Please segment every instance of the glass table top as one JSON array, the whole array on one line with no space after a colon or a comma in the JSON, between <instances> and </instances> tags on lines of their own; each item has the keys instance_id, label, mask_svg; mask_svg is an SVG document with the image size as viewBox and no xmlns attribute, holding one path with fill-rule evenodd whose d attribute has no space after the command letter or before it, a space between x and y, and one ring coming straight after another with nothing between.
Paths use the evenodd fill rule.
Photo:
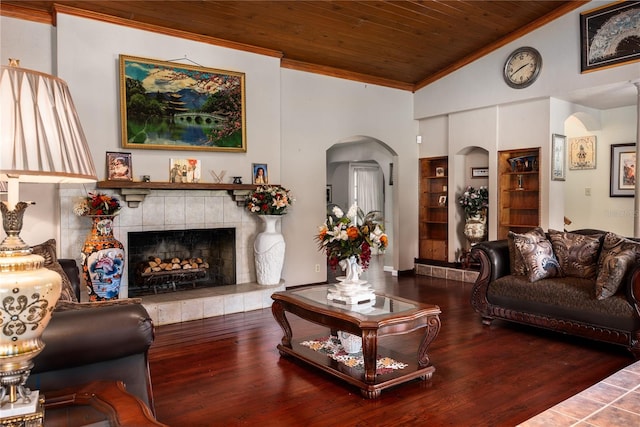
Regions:
<instances>
[{"instance_id":1,"label":"glass table top","mask_svg":"<svg viewBox=\"0 0 640 427\"><path fill-rule=\"evenodd\" d=\"M328 291L333 285L328 285L324 286L317 286L289 291L291 295L309 300L314 303L325 306L329 308L336 308L372 316L395 314L411 311L421 308L417 303L377 294L375 300L368 302L355 305L349 305L338 302L330 301L327 298Z\"/></svg>"}]
</instances>

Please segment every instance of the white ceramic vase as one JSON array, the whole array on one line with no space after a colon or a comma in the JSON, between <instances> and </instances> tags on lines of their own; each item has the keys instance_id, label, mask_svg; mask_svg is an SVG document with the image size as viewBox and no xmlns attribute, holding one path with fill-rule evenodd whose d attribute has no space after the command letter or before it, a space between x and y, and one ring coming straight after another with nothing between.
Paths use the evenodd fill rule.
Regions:
<instances>
[{"instance_id":1,"label":"white ceramic vase","mask_svg":"<svg viewBox=\"0 0 640 427\"><path fill-rule=\"evenodd\" d=\"M468 217L465 222L464 229L464 234L465 236L472 246L482 241L486 240L487 236L487 220L486 216L482 213L478 213Z\"/></svg>"},{"instance_id":2,"label":"white ceramic vase","mask_svg":"<svg viewBox=\"0 0 640 427\"><path fill-rule=\"evenodd\" d=\"M362 339L360 336L356 335L346 332L342 331L338 331L338 337L343 348L347 353L351 354L360 352L362 347Z\"/></svg>"},{"instance_id":3,"label":"white ceramic vase","mask_svg":"<svg viewBox=\"0 0 640 427\"><path fill-rule=\"evenodd\" d=\"M258 234L254 243L254 250L256 273L257 283L261 285L275 285L279 284L284 261L285 251L286 244L282 235L277 229L277 223L281 220L281 215L257 215L265 222L264 231Z\"/></svg>"}]
</instances>

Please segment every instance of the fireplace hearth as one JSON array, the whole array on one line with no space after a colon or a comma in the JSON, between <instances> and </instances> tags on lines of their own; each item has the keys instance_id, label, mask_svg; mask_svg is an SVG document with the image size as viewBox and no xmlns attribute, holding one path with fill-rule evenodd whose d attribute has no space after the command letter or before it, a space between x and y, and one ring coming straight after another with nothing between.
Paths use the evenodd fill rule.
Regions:
<instances>
[{"instance_id":1,"label":"fireplace hearth","mask_svg":"<svg viewBox=\"0 0 640 427\"><path fill-rule=\"evenodd\" d=\"M230 285L236 283L235 261L235 228L230 228L176 230L128 232L128 262L129 296L139 296L198 288Z\"/></svg>"}]
</instances>

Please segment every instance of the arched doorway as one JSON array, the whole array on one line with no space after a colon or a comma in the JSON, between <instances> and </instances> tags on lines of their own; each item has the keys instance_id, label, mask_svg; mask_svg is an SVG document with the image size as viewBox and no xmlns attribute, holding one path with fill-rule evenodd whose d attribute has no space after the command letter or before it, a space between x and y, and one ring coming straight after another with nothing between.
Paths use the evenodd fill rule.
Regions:
<instances>
[{"instance_id":1,"label":"arched doorway","mask_svg":"<svg viewBox=\"0 0 640 427\"><path fill-rule=\"evenodd\" d=\"M382 257L385 270L391 271L393 267L394 235L394 206L393 202L394 178L394 166L397 162L397 153L383 142L367 136L355 136L341 140L326 150L326 169L327 203L336 204L347 210L355 200L364 211L376 209L383 211L385 230L389 239L389 246ZM328 277L334 272L328 271Z\"/></svg>"}]
</instances>

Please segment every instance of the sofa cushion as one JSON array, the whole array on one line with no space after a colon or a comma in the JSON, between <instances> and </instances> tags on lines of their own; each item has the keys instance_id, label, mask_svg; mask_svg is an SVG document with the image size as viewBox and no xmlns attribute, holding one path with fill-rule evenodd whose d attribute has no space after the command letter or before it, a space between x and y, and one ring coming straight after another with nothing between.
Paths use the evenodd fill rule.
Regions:
<instances>
[{"instance_id":1,"label":"sofa cushion","mask_svg":"<svg viewBox=\"0 0 640 427\"><path fill-rule=\"evenodd\" d=\"M54 271L60 275L62 279L62 287L59 302L64 301L78 302L72 286L62 267L57 260L56 247L56 241L54 238L40 244L31 247L33 254L39 255L44 258L44 267L53 271Z\"/></svg>"},{"instance_id":2,"label":"sofa cushion","mask_svg":"<svg viewBox=\"0 0 640 427\"><path fill-rule=\"evenodd\" d=\"M544 231L539 226L523 234L519 234L509 231L507 239L508 243L510 266L511 274L520 275L527 275L527 269L523 258L516 246L514 240L515 236L528 236L533 237L546 238Z\"/></svg>"},{"instance_id":3,"label":"sofa cushion","mask_svg":"<svg viewBox=\"0 0 640 427\"><path fill-rule=\"evenodd\" d=\"M629 266L637 262L639 245L638 243L617 235L615 233L607 232L604 237L601 252L598 261L598 272L596 282L596 297L601 300L610 297L616 293Z\"/></svg>"},{"instance_id":4,"label":"sofa cushion","mask_svg":"<svg viewBox=\"0 0 640 427\"><path fill-rule=\"evenodd\" d=\"M535 282L542 279L555 277L560 275L560 270L558 262L554 255L551 243L546 237L540 238L537 236L515 235L514 242L524 261L527 272L527 276L530 282Z\"/></svg>"},{"instance_id":5,"label":"sofa cushion","mask_svg":"<svg viewBox=\"0 0 640 427\"><path fill-rule=\"evenodd\" d=\"M550 229L548 233L556 257L560 266L561 275L596 280L598 256L601 242L597 236L589 236L567 232L562 232Z\"/></svg>"},{"instance_id":6,"label":"sofa cushion","mask_svg":"<svg viewBox=\"0 0 640 427\"><path fill-rule=\"evenodd\" d=\"M629 331L640 329L640 320L635 314L634 309L624 296L619 293L609 298L602 300L597 299L593 291L594 281L586 279L573 277L546 279L531 284L525 276L509 275L500 278L489 284L487 292L487 299L491 304L513 310L536 314L551 318L573 320L606 328Z\"/></svg>"}]
</instances>

